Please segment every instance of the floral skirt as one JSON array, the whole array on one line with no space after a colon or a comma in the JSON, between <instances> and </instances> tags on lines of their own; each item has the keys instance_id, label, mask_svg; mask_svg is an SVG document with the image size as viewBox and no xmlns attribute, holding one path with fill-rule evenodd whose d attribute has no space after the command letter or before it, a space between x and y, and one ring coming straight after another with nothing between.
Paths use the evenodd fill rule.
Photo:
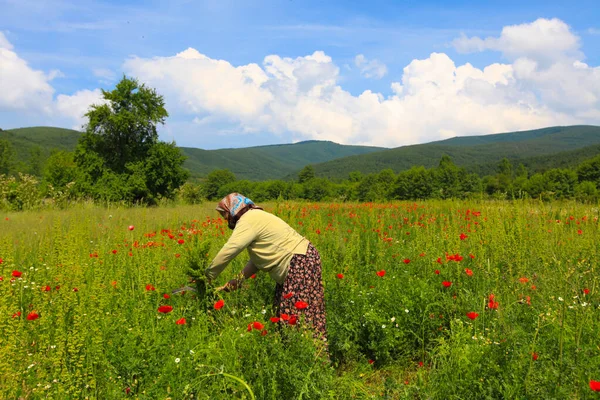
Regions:
<instances>
[{"instance_id":1,"label":"floral skirt","mask_svg":"<svg viewBox=\"0 0 600 400\"><path fill-rule=\"evenodd\" d=\"M287 323L295 323L297 319L310 325L315 332L315 337L320 338L326 342L327 338L324 292L322 277L321 258L315 247L310 242L306 254L297 254L292 257L286 279L283 284L276 284L274 306L278 317L289 318Z\"/></svg>"}]
</instances>

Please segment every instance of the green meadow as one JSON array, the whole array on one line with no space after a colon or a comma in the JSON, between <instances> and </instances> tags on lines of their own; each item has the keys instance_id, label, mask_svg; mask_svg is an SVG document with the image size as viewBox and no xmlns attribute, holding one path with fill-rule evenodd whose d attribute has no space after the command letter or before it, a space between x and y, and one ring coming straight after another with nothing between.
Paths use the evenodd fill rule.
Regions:
<instances>
[{"instance_id":1,"label":"green meadow","mask_svg":"<svg viewBox=\"0 0 600 400\"><path fill-rule=\"evenodd\" d=\"M172 290L189 283L188 266L194 260L210 261L231 234L225 222L219 219L212 202L197 206L164 206L153 208L105 208L81 203L69 209L0 213L0 397L4 399L366 399L598 399L594 389L600 379L599 208L574 202L496 201L445 201L374 203L332 203L274 202L264 205L314 243L322 256L329 336L329 356L314 342L300 315L298 323L271 322L274 284L265 273L247 281L241 290L231 293L216 292L171 294ZM221 285L242 268L247 259L244 251L214 284ZM214 307L218 300L225 302L222 308Z\"/></svg>"}]
</instances>

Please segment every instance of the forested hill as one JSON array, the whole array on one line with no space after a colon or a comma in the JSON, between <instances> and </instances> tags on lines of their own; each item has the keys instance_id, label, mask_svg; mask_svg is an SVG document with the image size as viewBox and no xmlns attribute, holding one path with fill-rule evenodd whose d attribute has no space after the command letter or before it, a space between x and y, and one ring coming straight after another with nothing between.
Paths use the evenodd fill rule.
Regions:
<instances>
[{"instance_id":1,"label":"forested hill","mask_svg":"<svg viewBox=\"0 0 600 400\"><path fill-rule=\"evenodd\" d=\"M342 145L327 141L306 141L293 144L272 145L233 149L205 150L186 147L179 147L187 158L184 167L190 170L192 177L201 177L216 169L230 169L238 179L260 180L277 179L282 178L307 165L319 163L343 157L384 150L380 147ZM26 171L32 157L37 157L44 161L53 149L69 151L74 150L82 133L74 130L50 127L32 127L0 131L0 140L5 139L9 141L15 151L15 160L17 164L17 170Z\"/></svg>"},{"instance_id":2,"label":"forested hill","mask_svg":"<svg viewBox=\"0 0 600 400\"><path fill-rule=\"evenodd\" d=\"M443 154L450 156L456 165L465 167L469 170L483 175L494 172L495 167L501 159L507 158L515 165L522 163L532 170L537 170L570 165L569 157L586 159L598 154L596 145L600 145L600 126L568 126L566 127L553 127L536 130L467 137L458 137L430 143L400 147L363 155L352 156L314 165L316 175L331 178L347 178L349 172L375 173L388 168L396 172L409 169L413 166L424 166L428 168L437 166ZM561 162L554 165L555 160Z\"/></svg>"}]
</instances>

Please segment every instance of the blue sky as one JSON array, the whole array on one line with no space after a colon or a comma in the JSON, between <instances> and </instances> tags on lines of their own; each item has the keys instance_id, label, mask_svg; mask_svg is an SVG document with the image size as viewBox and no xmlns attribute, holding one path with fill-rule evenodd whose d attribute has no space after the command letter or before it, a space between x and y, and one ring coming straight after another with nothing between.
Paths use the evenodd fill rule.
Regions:
<instances>
[{"instance_id":1,"label":"blue sky","mask_svg":"<svg viewBox=\"0 0 600 400\"><path fill-rule=\"evenodd\" d=\"M46 80L33 90L30 81L19 83L0 67L0 85L34 95L42 90L45 104L33 104L31 98L21 103L14 99L0 100L0 128L42 125L73 127L83 122L71 111L92 97L97 88L111 88L123 73L136 76L165 95L170 118L160 137L183 145L204 148L236 147L314 139L334 140L339 142L393 146L440 139L449 136L496 132L505 129L526 129L554 123L600 123L597 85L600 72L600 10L597 1L454 1L451 7L442 1L244 1L126 1L0 0L0 29L11 51L31 71L45 74ZM226 85L237 100L234 105L224 104L220 88L197 76L198 86L194 91L179 81L182 71L195 75L205 58L227 62L232 68L256 64L268 77L253 75L253 87ZM564 51L545 64L539 55L552 49L513 49L519 40L503 40L503 27L523 25L523 35L547 34L535 29L540 18L566 39ZM585 63L587 69L582 78L589 90L587 103L558 104L556 99L578 91L574 82L552 87L553 74L568 73L574 62ZM468 88L439 75L459 76L448 61L458 67L468 63L478 70L494 64L511 65L510 78L480 77L479 71L469 72ZM197 50L196 63L176 72L173 57L189 48ZM283 60L277 71L297 68L282 80L266 68L265 57L273 55ZM496 38L478 47L470 42L461 47L454 42L459 38ZM211 81L227 83L233 79L231 74L211 69ZM421 108L433 107L441 93L449 97L420 117L421 125L414 114ZM310 71L309 81L287 85L302 71ZM477 79L492 85L495 92L471 88ZM420 83L423 79L442 91L432 96ZM256 103L261 107L238 113L234 106ZM379 95L379 101L359 98L366 91ZM533 71L524 67L525 59L537 63ZM469 115L454 119L463 110L476 120L469 126ZM448 115L442 104L452 104L456 109ZM317 61L304 58L322 51ZM444 54L446 58L430 59L432 53ZM492 107L490 97L504 99ZM430 64L411 63L415 60L431 60ZM394 90L394 83L404 86L400 93ZM523 101L533 111L523 112ZM440 116L432 122L427 120L431 114ZM410 75L403 68L413 65ZM310 85L304 92L298 85Z\"/></svg>"}]
</instances>

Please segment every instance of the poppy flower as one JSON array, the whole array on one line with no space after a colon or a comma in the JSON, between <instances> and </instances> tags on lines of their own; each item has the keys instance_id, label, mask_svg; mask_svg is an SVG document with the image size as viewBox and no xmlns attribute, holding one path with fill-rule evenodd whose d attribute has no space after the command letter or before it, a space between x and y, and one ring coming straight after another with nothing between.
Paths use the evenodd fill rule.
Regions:
<instances>
[{"instance_id":1,"label":"poppy flower","mask_svg":"<svg viewBox=\"0 0 600 400\"><path fill-rule=\"evenodd\" d=\"M164 300L165 299L169 299L170 297L170 295L166 293L164 294L163 295Z\"/></svg>"},{"instance_id":2,"label":"poppy flower","mask_svg":"<svg viewBox=\"0 0 600 400\"><path fill-rule=\"evenodd\" d=\"M530 281L529 280L527 277L521 277L520 279L519 277L519 282L523 284L525 284Z\"/></svg>"},{"instance_id":3,"label":"poppy flower","mask_svg":"<svg viewBox=\"0 0 600 400\"><path fill-rule=\"evenodd\" d=\"M442 260L441 257L438 257L436 261L438 264L442 264Z\"/></svg>"},{"instance_id":4,"label":"poppy flower","mask_svg":"<svg viewBox=\"0 0 600 400\"><path fill-rule=\"evenodd\" d=\"M408 259L404 259L403 261L405 264L409 264L411 260L407 258Z\"/></svg>"},{"instance_id":5,"label":"poppy flower","mask_svg":"<svg viewBox=\"0 0 600 400\"><path fill-rule=\"evenodd\" d=\"M600 381L598 381L590 380L589 385L591 390L594 391L600 391Z\"/></svg>"},{"instance_id":6,"label":"poppy flower","mask_svg":"<svg viewBox=\"0 0 600 400\"><path fill-rule=\"evenodd\" d=\"M1 257L0 259L0 263L1 265L4 261Z\"/></svg>"},{"instance_id":7,"label":"poppy flower","mask_svg":"<svg viewBox=\"0 0 600 400\"><path fill-rule=\"evenodd\" d=\"M177 320L176 323L178 325L184 325L186 324L186 320L185 318L181 318Z\"/></svg>"},{"instance_id":8,"label":"poppy flower","mask_svg":"<svg viewBox=\"0 0 600 400\"><path fill-rule=\"evenodd\" d=\"M280 316L281 320L288 321L290 318L291 317L287 314L284 313L280 314Z\"/></svg>"},{"instance_id":9,"label":"poppy flower","mask_svg":"<svg viewBox=\"0 0 600 400\"><path fill-rule=\"evenodd\" d=\"M385 270L381 270L375 273L380 277L381 277L385 276L386 272Z\"/></svg>"},{"instance_id":10,"label":"poppy flower","mask_svg":"<svg viewBox=\"0 0 600 400\"><path fill-rule=\"evenodd\" d=\"M475 259L475 255L471 254L469 254L469 256L471 259Z\"/></svg>"},{"instance_id":11,"label":"poppy flower","mask_svg":"<svg viewBox=\"0 0 600 400\"><path fill-rule=\"evenodd\" d=\"M128 386L125 390L126 394L130 394L131 390L130 386L129 388Z\"/></svg>"},{"instance_id":12,"label":"poppy flower","mask_svg":"<svg viewBox=\"0 0 600 400\"><path fill-rule=\"evenodd\" d=\"M440 270L437 269L433 272L437 275L439 275L440 274Z\"/></svg>"},{"instance_id":13,"label":"poppy flower","mask_svg":"<svg viewBox=\"0 0 600 400\"><path fill-rule=\"evenodd\" d=\"M166 313L164 314L171 312L173 309L173 307L169 305L163 305L158 307L158 312L162 313Z\"/></svg>"},{"instance_id":14,"label":"poppy flower","mask_svg":"<svg viewBox=\"0 0 600 400\"><path fill-rule=\"evenodd\" d=\"M471 269L465 268L465 273L469 276L473 276L473 271Z\"/></svg>"},{"instance_id":15,"label":"poppy flower","mask_svg":"<svg viewBox=\"0 0 600 400\"><path fill-rule=\"evenodd\" d=\"M469 237L465 234L463 233L461 233L459 237L460 237L460 240L464 240Z\"/></svg>"},{"instance_id":16,"label":"poppy flower","mask_svg":"<svg viewBox=\"0 0 600 400\"><path fill-rule=\"evenodd\" d=\"M466 315L469 319L474 320L479 316L479 314L475 312L470 312L466 314Z\"/></svg>"},{"instance_id":17,"label":"poppy flower","mask_svg":"<svg viewBox=\"0 0 600 400\"><path fill-rule=\"evenodd\" d=\"M248 324L247 329L248 332L252 331L252 324L250 324L252 323Z\"/></svg>"},{"instance_id":18,"label":"poppy flower","mask_svg":"<svg viewBox=\"0 0 600 400\"><path fill-rule=\"evenodd\" d=\"M115 249L113 249L112 252L113 254L117 254L118 251Z\"/></svg>"},{"instance_id":19,"label":"poppy flower","mask_svg":"<svg viewBox=\"0 0 600 400\"><path fill-rule=\"evenodd\" d=\"M260 335L262 336L266 336L268 332L266 331L268 330L264 330L264 329L262 330Z\"/></svg>"},{"instance_id":20,"label":"poppy flower","mask_svg":"<svg viewBox=\"0 0 600 400\"><path fill-rule=\"evenodd\" d=\"M307 303L303 301L298 301L295 303L295 307L299 310L306 309L308 307L308 303Z\"/></svg>"},{"instance_id":21,"label":"poppy flower","mask_svg":"<svg viewBox=\"0 0 600 400\"><path fill-rule=\"evenodd\" d=\"M264 329L264 325L261 323L257 321L255 321L252 323L252 327L257 330L262 330Z\"/></svg>"},{"instance_id":22,"label":"poppy flower","mask_svg":"<svg viewBox=\"0 0 600 400\"><path fill-rule=\"evenodd\" d=\"M153 285L149 284L147 284L145 288L146 291L155 291L155 287Z\"/></svg>"},{"instance_id":23,"label":"poppy flower","mask_svg":"<svg viewBox=\"0 0 600 400\"><path fill-rule=\"evenodd\" d=\"M214 309L219 310L223 307L225 303L224 304L224 300L221 299L216 302L215 301L214 308Z\"/></svg>"},{"instance_id":24,"label":"poppy flower","mask_svg":"<svg viewBox=\"0 0 600 400\"><path fill-rule=\"evenodd\" d=\"M322 233L321 232L320 229L317 229L315 232L318 234Z\"/></svg>"},{"instance_id":25,"label":"poppy flower","mask_svg":"<svg viewBox=\"0 0 600 400\"><path fill-rule=\"evenodd\" d=\"M289 292L289 293L283 295L284 300L285 299L288 299L292 297L294 293L293 292Z\"/></svg>"},{"instance_id":26,"label":"poppy flower","mask_svg":"<svg viewBox=\"0 0 600 400\"><path fill-rule=\"evenodd\" d=\"M77 292L80 290L76 287L75 286L72 290L74 291L72 292Z\"/></svg>"},{"instance_id":27,"label":"poppy flower","mask_svg":"<svg viewBox=\"0 0 600 400\"><path fill-rule=\"evenodd\" d=\"M370 359L368 361L369 364L373 364L374 362L374 360Z\"/></svg>"},{"instance_id":28,"label":"poppy flower","mask_svg":"<svg viewBox=\"0 0 600 400\"><path fill-rule=\"evenodd\" d=\"M129 225L131 226L128 226L128 230L131 231L133 231L135 227L133 225Z\"/></svg>"},{"instance_id":29,"label":"poppy flower","mask_svg":"<svg viewBox=\"0 0 600 400\"><path fill-rule=\"evenodd\" d=\"M250 277L250 279L256 279L256 274L252 274Z\"/></svg>"},{"instance_id":30,"label":"poppy flower","mask_svg":"<svg viewBox=\"0 0 600 400\"><path fill-rule=\"evenodd\" d=\"M338 273L337 276L338 279L343 279L344 277L345 276L341 273Z\"/></svg>"},{"instance_id":31,"label":"poppy flower","mask_svg":"<svg viewBox=\"0 0 600 400\"><path fill-rule=\"evenodd\" d=\"M280 322L281 318L277 317L271 317L270 320L272 323L276 323Z\"/></svg>"},{"instance_id":32,"label":"poppy flower","mask_svg":"<svg viewBox=\"0 0 600 400\"><path fill-rule=\"evenodd\" d=\"M533 352L532 355L532 359L535 361L537 361L539 356L538 355L536 352Z\"/></svg>"},{"instance_id":33,"label":"poppy flower","mask_svg":"<svg viewBox=\"0 0 600 400\"><path fill-rule=\"evenodd\" d=\"M446 286L446 288L451 286L452 284L452 282L448 281L443 281L442 284L445 288Z\"/></svg>"},{"instance_id":34,"label":"poppy flower","mask_svg":"<svg viewBox=\"0 0 600 400\"><path fill-rule=\"evenodd\" d=\"M584 294L586 295L590 293L590 290L588 288L584 288L583 291Z\"/></svg>"},{"instance_id":35,"label":"poppy flower","mask_svg":"<svg viewBox=\"0 0 600 400\"><path fill-rule=\"evenodd\" d=\"M490 294L489 296L488 303L488 308L491 309L497 309L499 305L499 304L496 300L495 302L495 298L494 294Z\"/></svg>"},{"instance_id":36,"label":"poppy flower","mask_svg":"<svg viewBox=\"0 0 600 400\"><path fill-rule=\"evenodd\" d=\"M47 285L41 289L45 292L47 292L51 291L51 287L48 285Z\"/></svg>"},{"instance_id":37,"label":"poppy flower","mask_svg":"<svg viewBox=\"0 0 600 400\"><path fill-rule=\"evenodd\" d=\"M35 320L39 318L39 314L34 311L31 311L27 316L27 320L31 321Z\"/></svg>"},{"instance_id":38,"label":"poppy flower","mask_svg":"<svg viewBox=\"0 0 600 400\"><path fill-rule=\"evenodd\" d=\"M15 270L12 271L12 276L16 278L18 278L22 276L22 272Z\"/></svg>"},{"instance_id":39,"label":"poppy flower","mask_svg":"<svg viewBox=\"0 0 600 400\"><path fill-rule=\"evenodd\" d=\"M582 233L583 233L581 229L578 229L577 232L577 234L582 235Z\"/></svg>"},{"instance_id":40,"label":"poppy flower","mask_svg":"<svg viewBox=\"0 0 600 400\"><path fill-rule=\"evenodd\" d=\"M21 312L19 311L11 316L13 317L11 318L17 318L21 316Z\"/></svg>"},{"instance_id":41,"label":"poppy flower","mask_svg":"<svg viewBox=\"0 0 600 400\"><path fill-rule=\"evenodd\" d=\"M291 315L289 318L289 322L288 320L289 325L296 325L297 321L297 316L295 315Z\"/></svg>"}]
</instances>

